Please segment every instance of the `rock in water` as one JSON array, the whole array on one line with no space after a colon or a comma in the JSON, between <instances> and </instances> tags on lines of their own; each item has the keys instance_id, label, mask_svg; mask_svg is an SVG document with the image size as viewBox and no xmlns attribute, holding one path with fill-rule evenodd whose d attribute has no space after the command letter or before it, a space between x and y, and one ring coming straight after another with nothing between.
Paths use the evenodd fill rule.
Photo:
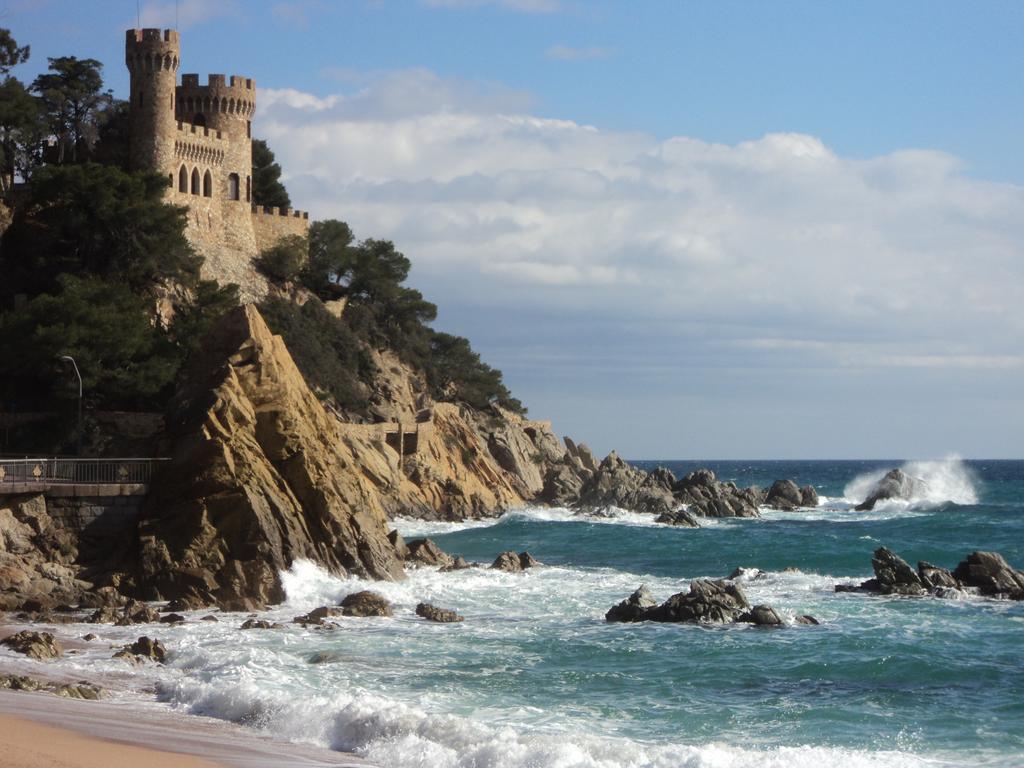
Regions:
<instances>
[{"instance_id":1,"label":"rock in water","mask_svg":"<svg viewBox=\"0 0 1024 768\"><path fill-rule=\"evenodd\" d=\"M63 652L62 646L51 633L25 630L3 639L0 643L35 660L47 660L60 657Z\"/></svg>"},{"instance_id":2,"label":"rock in water","mask_svg":"<svg viewBox=\"0 0 1024 768\"><path fill-rule=\"evenodd\" d=\"M713 472L708 469L700 469L688 474L673 487L675 501L687 505L687 510L691 515L699 517L759 517L758 506L761 496L753 489L740 489L733 483L718 482Z\"/></svg>"},{"instance_id":3,"label":"rock in water","mask_svg":"<svg viewBox=\"0 0 1024 768\"><path fill-rule=\"evenodd\" d=\"M776 509L785 510L795 509L803 505L803 497L801 489L791 480L776 480L769 489L764 502L766 506Z\"/></svg>"},{"instance_id":4,"label":"rock in water","mask_svg":"<svg viewBox=\"0 0 1024 768\"><path fill-rule=\"evenodd\" d=\"M334 574L384 579L400 579L403 573L376 490L362 472L351 471L352 456L336 425L301 376L281 338L272 334L254 306L246 305L229 314L203 343L203 356L191 368L185 385L175 398L169 423L174 442L171 462L154 480L139 527L139 579L142 592L149 599L189 598L235 610L253 610L285 598L279 575L297 559L310 559Z\"/></svg>"},{"instance_id":5,"label":"rock in water","mask_svg":"<svg viewBox=\"0 0 1024 768\"><path fill-rule=\"evenodd\" d=\"M407 562L420 565L437 566L444 568L452 566L455 560L452 556L446 553L434 542L428 538L411 540L406 546L407 553L406 558Z\"/></svg>"},{"instance_id":6,"label":"rock in water","mask_svg":"<svg viewBox=\"0 0 1024 768\"><path fill-rule=\"evenodd\" d=\"M673 595L664 603L647 611L645 615L645 619L661 622L709 622L722 623L734 621L750 607L743 590L736 584L721 580L697 579L691 582L689 592Z\"/></svg>"},{"instance_id":7,"label":"rock in water","mask_svg":"<svg viewBox=\"0 0 1024 768\"><path fill-rule=\"evenodd\" d=\"M858 511L871 511L879 501L890 499L910 500L923 494L927 488L923 480L909 476L900 469L893 469L884 476L869 494L865 501L854 508Z\"/></svg>"},{"instance_id":8,"label":"rock in water","mask_svg":"<svg viewBox=\"0 0 1024 768\"><path fill-rule=\"evenodd\" d=\"M674 478L670 471L664 469L647 473L628 464L612 451L582 485L576 505L579 509L587 511L616 507L634 511L660 514L669 512L677 505L673 502L671 489Z\"/></svg>"},{"instance_id":9,"label":"rock in water","mask_svg":"<svg viewBox=\"0 0 1024 768\"><path fill-rule=\"evenodd\" d=\"M341 601L342 614L346 616L357 617L384 616L392 616L392 610L389 601L378 593L364 590L347 596Z\"/></svg>"},{"instance_id":10,"label":"rock in water","mask_svg":"<svg viewBox=\"0 0 1024 768\"><path fill-rule=\"evenodd\" d=\"M416 608L417 615L430 621L441 623L455 623L464 621L464 617L458 614L454 611L440 608L427 603L419 603Z\"/></svg>"},{"instance_id":11,"label":"rock in water","mask_svg":"<svg viewBox=\"0 0 1024 768\"><path fill-rule=\"evenodd\" d=\"M918 561L918 574L923 585L930 590L943 589L959 589L960 585L959 583L949 570L933 565L925 561Z\"/></svg>"},{"instance_id":12,"label":"rock in water","mask_svg":"<svg viewBox=\"0 0 1024 768\"><path fill-rule=\"evenodd\" d=\"M513 551L507 551L500 554L491 565L491 569L500 570L510 572L518 572L541 564L529 552L525 551L517 554Z\"/></svg>"},{"instance_id":13,"label":"rock in water","mask_svg":"<svg viewBox=\"0 0 1024 768\"><path fill-rule=\"evenodd\" d=\"M149 660L163 664L166 658L166 649L160 641L143 636L133 643L124 647L114 654L114 658L123 658L137 664L143 660Z\"/></svg>"},{"instance_id":14,"label":"rock in water","mask_svg":"<svg viewBox=\"0 0 1024 768\"><path fill-rule=\"evenodd\" d=\"M614 606L606 613L605 617L607 622L637 622L646 620L646 613L658 604L645 585L642 585L625 600Z\"/></svg>"},{"instance_id":15,"label":"rock in water","mask_svg":"<svg viewBox=\"0 0 1024 768\"><path fill-rule=\"evenodd\" d=\"M1024 572L1013 569L999 553L976 551L968 555L954 570L953 576L964 584L977 588L982 594L1016 600L1024 600Z\"/></svg>"},{"instance_id":16,"label":"rock in water","mask_svg":"<svg viewBox=\"0 0 1024 768\"><path fill-rule=\"evenodd\" d=\"M664 513L655 518L655 522L674 526L694 528L699 528L700 526L696 518L684 509L680 509Z\"/></svg>"},{"instance_id":17,"label":"rock in water","mask_svg":"<svg viewBox=\"0 0 1024 768\"><path fill-rule=\"evenodd\" d=\"M820 502L819 496L815 488L807 484L800 489L801 497L801 502L800 506L808 508L814 508L819 506Z\"/></svg>"},{"instance_id":18,"label":"rock in water","mask_svg":"<svg viewBox=\"0 0 1024 768\"><path fill-rule=\"evenodd\" d=\"M749 611L741 615L736 619L738 622L749 623L761 626L783 626L784 623L778 613L771 607L767 605L756 605Z\"/></svg>"},{"instance_id":19,"label":"rock in water","mask_svg":"<svg viewBox=\"0 0 1024 768\"><path fill-rule=\"evenodd\" d=\"M885 594L921 595L927 592L918 574L901 558L885 547L881 547L874 552L872 563L879 591Z\"/></svg>"}]
</instances>

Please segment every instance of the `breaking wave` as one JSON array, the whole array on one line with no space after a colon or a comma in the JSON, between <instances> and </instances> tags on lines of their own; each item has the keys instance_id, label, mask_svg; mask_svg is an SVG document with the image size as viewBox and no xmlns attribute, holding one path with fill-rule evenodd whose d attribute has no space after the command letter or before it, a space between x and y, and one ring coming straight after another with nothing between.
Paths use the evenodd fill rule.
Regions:
<instances>
[{"instance_id":1,"label":"breaking wave","mask_svg":"<svg viewBox=\"0 0 1024 768\"><path fill-rule=\"evenodd\" d=\"M951 502L960 505L970 505L978 503L977 480L971 471L959 457L949 457L943 460L927 461L913 461L903 464L901 468L905 474L922 481L924 492L908 500L888 500L883 504L916 507L930 507ZM844 502L853 505L863 502L886 473L887 469L858 475L844 489Z\"/></svg>"}]
</instances>

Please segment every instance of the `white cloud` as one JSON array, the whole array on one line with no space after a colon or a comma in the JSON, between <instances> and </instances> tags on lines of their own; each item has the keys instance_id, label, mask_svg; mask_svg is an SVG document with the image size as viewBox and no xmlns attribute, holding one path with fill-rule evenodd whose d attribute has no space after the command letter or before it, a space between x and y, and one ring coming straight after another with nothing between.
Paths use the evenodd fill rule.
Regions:
<instances>
[{"instance_id":1,"label":"white cloud","mask_svg":"<svg viewBox=\"0 0 1024 768\"><path fill-rule=\"evenodd\" d=\"M597 46L583 47L575 47L559 44L549 47L545 54L547 58L555 60L564 60L569 61L603 59L610 57L612 52L611 49Z\"/></svg>"},{"instance_id":2,"label":"white cloud","mask_svg":"<svg viewBox=\"0 0 1024 768\"><path fill-rule=\"evenodd\" d=\"M415 70L374 75L355 93L322 98L294 91L262 91L256 131L269 141L286 170L293 200L316 216L345 218L361 236L391 237L414 260L415 276L442 307L483 306L481 324L515 312L544 313L632 333L653 323L740 362L760 365L779 355L796 367L1017 369L1024 334L1024 188L970 179L956 158L936 151L901 151L865 160L840 157L816 136L780 132L730 146L679 136L661 142L647 135L616 132L531 114L525 94L446 80L430 72Z\"/></svg>"}]
</instances>

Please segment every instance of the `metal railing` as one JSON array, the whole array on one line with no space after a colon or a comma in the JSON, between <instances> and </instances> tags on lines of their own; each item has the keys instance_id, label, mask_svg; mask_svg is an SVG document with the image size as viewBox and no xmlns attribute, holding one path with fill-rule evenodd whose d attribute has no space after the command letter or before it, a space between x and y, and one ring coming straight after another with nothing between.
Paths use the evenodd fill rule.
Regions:
<instances>
[{"instance_id":1,"label":"metal railing","mask_svg":"<svg viewBox=\"0 0 1024 768\"><path fill-rule=\"evenodd\" d=\"M16 459L0 458L0 489L5 484L37 484L41 486L67 484L149 484L157 466L168 459L147 458L78 459L55 457L51 458L24 458Z\"/></svg>"}]
</instances>

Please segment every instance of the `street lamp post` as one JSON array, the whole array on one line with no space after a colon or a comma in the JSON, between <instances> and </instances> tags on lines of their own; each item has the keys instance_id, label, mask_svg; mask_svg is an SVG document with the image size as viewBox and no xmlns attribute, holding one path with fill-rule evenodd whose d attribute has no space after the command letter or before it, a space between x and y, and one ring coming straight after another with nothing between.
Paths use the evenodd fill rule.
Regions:
<instances>
[{"instance_id":1,"label":"street lamp post","mask_svg":"<svg viewBox=\"0 0 1024 768\"><path fill-rule=\"evenodd\" d=\"M63 362L70 362L73 367L75 373L78 381L78 421L77 438L76 442L77 446L77 455L82 456L83 422L82 402L83 390L82 378L77 365L73 357L65 355L58 358Z\"/></svg>"}]
</instances>

